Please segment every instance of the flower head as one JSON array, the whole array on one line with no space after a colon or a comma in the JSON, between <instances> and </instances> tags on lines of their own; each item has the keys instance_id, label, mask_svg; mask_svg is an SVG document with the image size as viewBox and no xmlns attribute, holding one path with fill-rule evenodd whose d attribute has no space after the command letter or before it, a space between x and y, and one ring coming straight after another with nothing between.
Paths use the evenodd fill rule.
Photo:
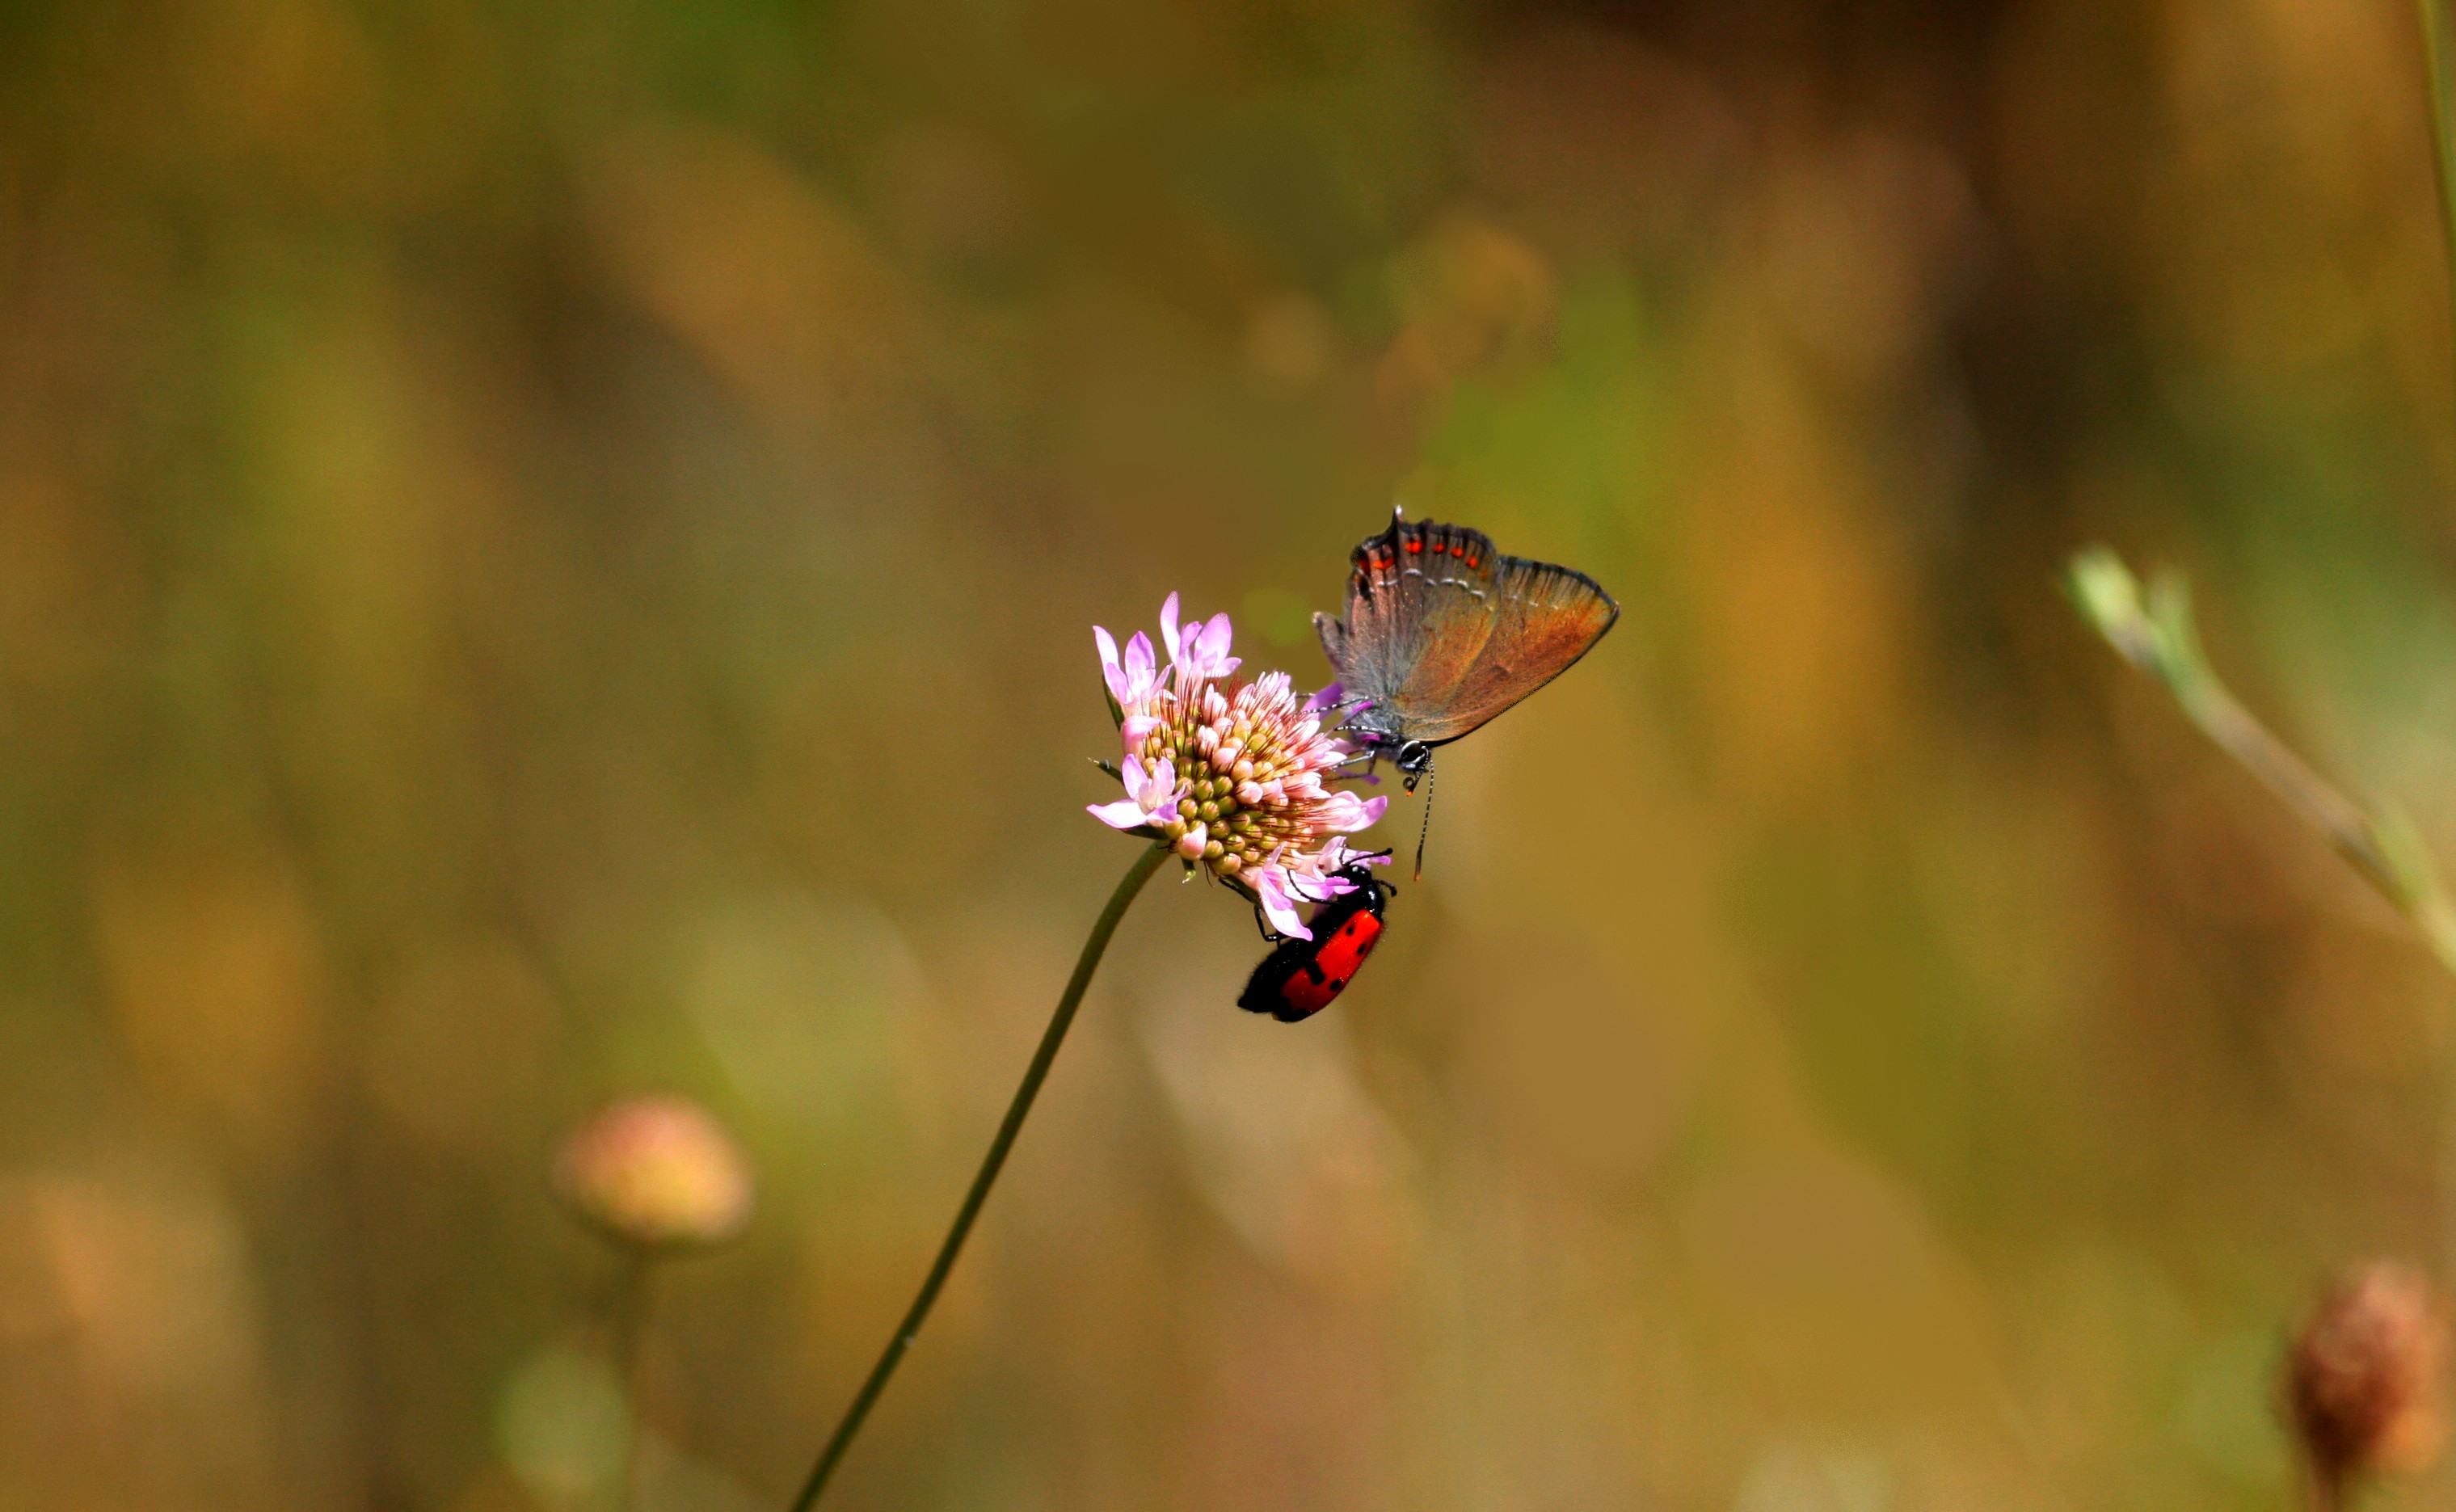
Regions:
<instances>
[{"instance_id":1,"label":"flower head","mask_svg":"<svg viewBox=\"0 0 2456 1512\"><path fill-rule=\"evenodd\" d=\"M1091 814L1115 828L1149 832L1167 841L1189 866L1200 865L1258 901L1274 930L1310 939L1298 912L1299 903L1318 903L1353 889L1337 872L1359 855L1342 838L1378 821L1388 802L1329 787L1351 748L1321 726L1329 703L1298 695L1287 673L1273 671L1249 682L1231 681L1241 661L1230 654L1234 631L1227 614L1179 623L1177 595L1172 594L1161 608L1161 632L1170 661L1165 676L1154 665L1151 644L1138 632L1120 654L1108 631L1095 627L1106 680L1119 708L1126 800L1089 807Z\"/></svg>"},{"instance_id":2,"label":"flower head","mask_svg":"<svg viewBox=\"0 0 2456 1512\"><path fill-rule=\"evenodd\" d=\"M678 1096L646 1096L615 1103L577 1130L559 1150L553 1172L555 1191L570 1210L616 1241L643 1250L665 1252L713 1245L736 1236L747 1221L752 1202L750 1179L744 1156L726 1132L701 1106Z\"/></svg>"},{"instance_id":3,"label":"flower head","mask_svg":"<svg viewBox=\"0 0 2456 1512\"><path fill-rule=\"evenodd\" d=\"M2288 1404L2315 1474L2333 1490L2359 1475L2420 1471L2433 1461L2445 1433L2439 1399L2446 1346L2445 1315L2428 1281L2411 1268L2392 1262L2372 1262L2343 1275L2316 1309L2293 1345L2287 1379Z\"/></svg>"}]
</instances>

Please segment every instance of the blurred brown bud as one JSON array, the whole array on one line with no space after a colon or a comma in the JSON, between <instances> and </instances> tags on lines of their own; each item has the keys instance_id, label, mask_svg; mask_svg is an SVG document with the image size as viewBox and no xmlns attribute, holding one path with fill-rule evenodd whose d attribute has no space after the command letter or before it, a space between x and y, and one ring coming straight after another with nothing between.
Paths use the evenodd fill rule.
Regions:
<instances>
[{"instance_id":1,"label":"blurred brown bud","mask_svg":"<svg viewBox=\"0 0 2456 1512\"><path fill-rule=\"evenodd\" d=\"M2369 1473L2418 1473L2434 1461L2446 1433L2441 1401L2446 1318L2432 1286L2418 1271L2398 1262L2373 1261L2352 1268L2338 1278L2295 1339L2288 1367L2289 1406L2315 1476L2331 1505L2350 1480Z\"/></svg>"},{"instance_id":2,"label":"blurred brown bud","mask_svg":"<svg viewBox=\"0 0 2456 1512\"><path fill-rule=\"evenodd\" d=\"M747 1161L726 1131L697 1103L676 1096L647 1096L622 1101L603 1111L568 1137L557 1155L553 1173L555 1191L572 1212L618 1242L649 1251L673 1251L715 1245L738 1235L747 1222L753 1203Z\"/></svg>"}]
</instances>

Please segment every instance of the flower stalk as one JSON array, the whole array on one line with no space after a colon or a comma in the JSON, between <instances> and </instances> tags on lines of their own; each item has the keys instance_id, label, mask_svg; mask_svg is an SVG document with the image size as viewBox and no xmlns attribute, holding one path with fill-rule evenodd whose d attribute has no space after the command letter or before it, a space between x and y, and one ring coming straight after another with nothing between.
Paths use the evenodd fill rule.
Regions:
<instances>
[{"instance_id":1,"label":"flower stalk","mask_svg":"<svg viewBox=\"0 0 2456 1512\"><path fill-rule=\"evenodd\" d=\"M648 1323L653 1269L681 1256L720 1246L738 1236L752 1215L753 1188L749 1166L730 1135L704 1107L683 1096L654 1095L629 1098L605 1108L568 1135L558 1150L551 1175L554 1192L568 1211L608 1242L617 1255L600 1307L599 1330L625 1404L624 1440L607 1488L607 1512L631 1512L645 1437L643 1347Z\"/></svg>"},{"instance_id":2,"label":"flower stalk","mask_svg":"<svg viewBox=\"0 0 2456 1512\"><path fill-rule=\"evenodd\" d=\"M939 1251L918 1292L869 1376L822 1451L813 1469L791 1506L791 1512L807 1512L814 1506L931 1312L1037 1096L1115 929L1143 886L1172 852L1169 843L1147 846L1118 884L1094 926L1049 1024Z\"/></svg>"},{"instance_id":3,"label":"flower stalk","mask_svg":"<svg viewBox=\"0 0 2456 1512\"><path fill-rule=\"evenodd\" d=\"M649 1309L652 1268L660 1257L651 1251L631 1250L621 1256L610 1291L608 1330L611 1360L626 1408L623 1447L607 1502L613 1512L631 1512L637 1498L640 1462L645 1433L644 1410L645 1376L641 1361Z\"/></svg>"},{"instance_id":4,"label":"flower stalk","mask_svg":"<svg viewBox=\"0 0 2456 1512\"><path fill-rule=\"evenodd\" d=\"M2077 555L2067 570L2066 586L2082 618L2133 665L2161 681L2190 721L2318 832L2412 925L2441 964L2456 975L2456 908L2411 823L2390 807L2364 808L2329 784L2244 708L2209 665L2198 635L2185 582L2172 571L2158 573L2144 588L2117 555L2105 546L2094 546Z\"/></svg>"},{"instance_id":5,"label":"flower stalk","mask_svg":"<svg viewBox=\"0 0 2456 1512\"><path fill-rule=\"evenodd\" d=\"M2448 261L2451 277L2451 297L2456 297L2456 56L2450 56L2456 38L2452 38L2448 0L2418 0L2431 117L2431 137L2439 202L2442 215L2443 250Z\"/></svg>"},{"instance_id":6,"label":"flower stalk","mask_svg":"<svg viewBox=\"0 0 2456 1512\"><path fill-rule=\"evenodd\" d=\"M1028 1115L1118 923L1152 874L1172 856L1248 900L1279 934L1310 938L1299 904L1320 905L1357 886L1341 872L1360 858L1343 838L1378 821L1387 804L1331 787L1342 778L1353 749L1323 723L1340 699L1336 686L1300 699L1283 671L1238 682L1230 617L1182 622L1174 592L1160 610L1166 664L1148 637L1137 631L1121 647L1106 628L1094 627L1110 715L1116 725L1122 761L1095 764L1123 787L1122 799L1086 807L1092 818L1146 843L1093 928L1046 1031L921 1288L825 1447L790 1511L810 1512L936 1301Z\"/></svg>"}]
</instances>

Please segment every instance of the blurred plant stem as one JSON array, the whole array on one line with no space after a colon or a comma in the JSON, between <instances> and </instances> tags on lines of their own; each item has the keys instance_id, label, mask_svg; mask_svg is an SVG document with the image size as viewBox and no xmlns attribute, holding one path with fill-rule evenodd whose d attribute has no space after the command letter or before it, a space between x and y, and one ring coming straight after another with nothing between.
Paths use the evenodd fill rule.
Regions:
<instances>
[{"instance_id":1,"label":"blurred plant stem","mask_svg":"<svg viewBox=\"0 0 2456 1512\"><path fill-rule=\"evenodd\" d=\"M606 1314L608 1350L616 1379L620 1382L624 1403L624 1438L609 1502L612 1512L630 1512L636 1495L637 1472L645 1427L640 1360L649 1309L651 1272L656 1260L652 1255L636 1249L623 1252L610 1286Z\"/></svg>"},{"instance_id":2,"label":"blurred plant stem","mask_svg":"<svg viewBox=\"0 0 2456 1512\"><path fill-rule=\"evenodd\" d=\"M2443 251L2450 270L2450 301L2456 301L2456 77L2450 77L2456 59L2451 59L2450 0L2418 0L2432 121L2431 132L2443 231Z\"/></svg>"},{"instance_id":3,"label":"blurred plant stem","mask_svg":"<svg viewBox=\"0 0 2456 1512\"><path fill-rule=\"evenodd\" d=\"M2456 910L2410 823L2391 810L2366 810L2331 787L2252 716L2214 674L2199 642L2185 582L2172 572L2159 572L2143 587L2118 556L2101 545L2079 552L2069 566L2066 584L2082 617L2129 662L2164 683L2192 722L2317 830L2414 926L2444 967L2456 974Z\"/></svg>"},{"instance_id":4,"label":"blurred plant stem","mask_svg":"<svg viewBox=\"0 0 2456 1512\"><path fill-rule=\"evenodd\" d=\"M1119 922L1147 881L1171 852L1166 842L1147 848L1121 880L1095 923L992 1144L915 1297L853 1401L823 1449L809 1477L792 1504L792 1512L806 1512L814 1505L931 1311L1049 1073L1092 978Z\"/></svg>"}]
</instances>

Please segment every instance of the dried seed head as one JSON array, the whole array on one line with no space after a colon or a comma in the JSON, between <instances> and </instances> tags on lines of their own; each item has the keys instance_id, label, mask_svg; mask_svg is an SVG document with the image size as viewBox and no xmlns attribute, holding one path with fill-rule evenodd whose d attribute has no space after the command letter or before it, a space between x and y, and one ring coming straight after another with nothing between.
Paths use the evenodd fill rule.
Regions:
<instances>
[{"instance_id":1,"label":"dried seed head","mask_svg":"<svg viewBox=\"0 0 2456 1512\"><path fill-rule=\"evenodd\" d=\"M2374 1261L2348 1270L2331 1286L2293 1343L2287 1380L2290 1410L2314 1473L2333 1497L2352 1478L2376 1473L2415 1473L2429 1466L2446 1436L2441 1400L2446 1332L2445 1314L2428 1281L2413 1268L2395 1262Z\"/></svg>"},{"instance_id":2,"label":"dried seed head","mask_svg":"<svg viewBox=\"0 0 2456 1512\"><path fill-rule=\"evenodd\" d=\"M673 1095L629 1099L605 1109L568 1137L559 1153L552 1172L556 1193L573 1213L619 1243L648 1251L669 1252L715 1245L735 1236L747 1223L753 1203L747 1161L726 1131L698 1104Z\"/></svg>"}]
</instances>

